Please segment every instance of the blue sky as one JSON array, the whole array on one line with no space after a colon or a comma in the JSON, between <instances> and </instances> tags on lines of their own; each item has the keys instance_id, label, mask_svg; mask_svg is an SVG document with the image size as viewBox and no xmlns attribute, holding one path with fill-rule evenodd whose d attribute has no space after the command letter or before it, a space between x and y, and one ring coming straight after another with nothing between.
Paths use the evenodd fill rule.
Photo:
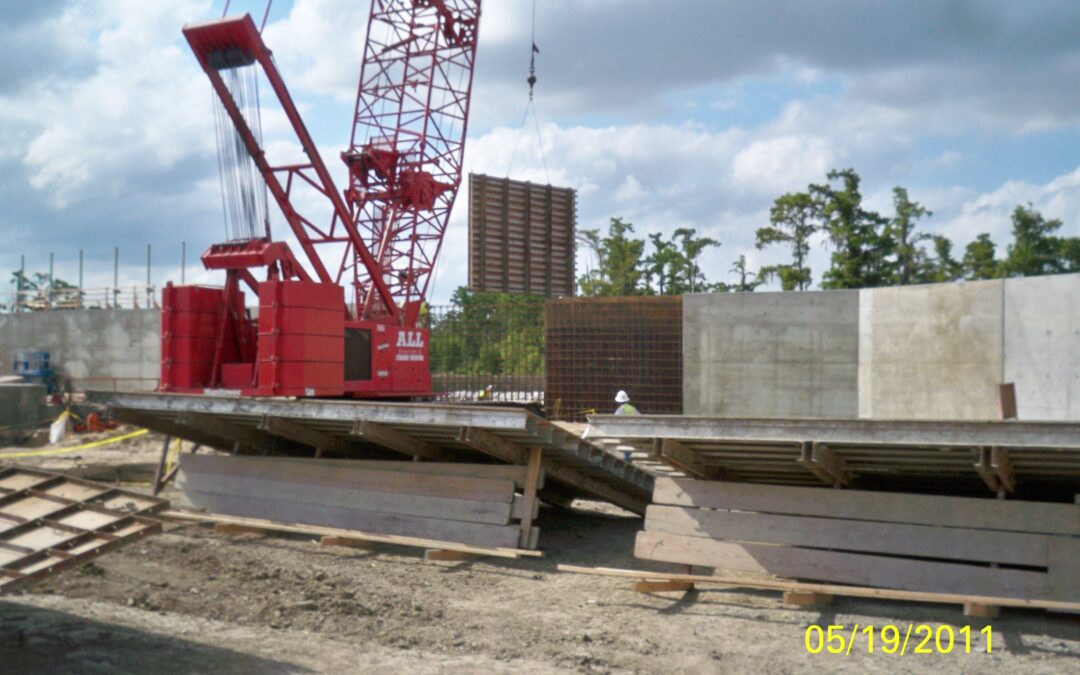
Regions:
<instances>
[{"instance_id":1,"label":"blue sky","mask_svg":"<svg viewBox=\"0 0 1080 675\"><path fill-rule=\"evenodd\" d=\"M891 187L902 185L934 212L923 228L952 237L958 250L982 231L1005 247L1011 208L1025 201L1064 221L1067 234L1080 235L1080 3L1065 1L1028 2L910 0L888 4L850 0L723 2L712 0L537 0L537 103L542 132L523 135L511 177L545 182L538 144L542 142L552 183L578 188L580 227L604 227L610 217L623 216L644 233L693 226L724 244L708 253L704 265L712 280L728 280L732 260L744 253L755 267L784 259L783 249L757 251L752 242L775 196L822 181L829 168L855 167L870 205L889 214ZM182 24L220 15L224 2L203 0L0 0L0 175L0 271L16 269L23 253L31 270L46 270L50 251L56 254L58 276L74 280L79 249L86 250L88 286L111 283L113 246L121 246L122 276L128 283L145 279L145 245L154 244L154 283L179 278L180 241L188 242L188 281L220 282L195 266L196 253L223 236L209 86L179 34ZM335 172L338 152L347 142L368 6L356 0L275 0L265 36L311 130ZM505 176L526 97L531 0L486 0L466 158L467 170ZM466 230L463 189L448 232L432 299L443 302L465 280ZM816 282L827 265L828 250L819 244L811 257ZM267 125L268 148L286 137L271 113ZM262 1L234 0L230 13L246 9L261 18Z\"/></svg>"}]
</instances>

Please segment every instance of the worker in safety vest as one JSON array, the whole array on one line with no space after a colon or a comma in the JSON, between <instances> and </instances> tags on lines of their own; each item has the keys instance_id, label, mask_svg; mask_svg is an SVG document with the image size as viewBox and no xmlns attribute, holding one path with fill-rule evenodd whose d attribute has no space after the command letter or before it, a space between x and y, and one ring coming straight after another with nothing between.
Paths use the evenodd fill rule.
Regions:
<instances>
[{"instance_id":1,"label":"worker in safety vest","mask_svg":"<svg viewBox=\"0 0 1080 675\"><path fill-rule=\"evenodd\" d=\"M489 401L492 399L494 386L490 384L483 389L478 392L477 396L478 400L485 401Z\"/></svg>"},{"instance_id":2,"label":"worker in safety vest","mask_svg":"<svg viewBox=\"0 0 1080 675\"><path fill-rule=\"evenodd\" d=\"M617 415L638 415L639 411L630 403L630 396L623 390L616 392L615 401L620 404L613 414Z\"/></svg>"}]
</instances>

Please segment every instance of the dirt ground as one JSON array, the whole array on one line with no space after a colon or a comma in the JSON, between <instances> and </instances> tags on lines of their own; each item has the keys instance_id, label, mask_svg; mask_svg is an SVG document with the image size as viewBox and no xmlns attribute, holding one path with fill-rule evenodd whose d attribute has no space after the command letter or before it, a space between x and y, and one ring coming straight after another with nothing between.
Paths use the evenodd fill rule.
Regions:
<instances>
[{"instance_id":1,"label":"dirt ground","mask_svg":"<svg viewBox=\"0 0 1080 675\"><path fill-rule=\"evenodd\" d=\"M134 544L0 602L0 672L225 672L504 672L527 673L572 672L883 672L980 671L1020 673L1080 672L1080 617L1007 609L997 620L968 619L954 606L837 598L830 607L800 610L783 607L778 592L710 587L684 593L642 594L630 592L628 580L557 572L556 563L663 570L632 558L633 539L642 521L605 504L579 502L573 510L543 509L539 521L544 559L481 559L465 562L424 562L416 549L386 546L366 551L317 545L311 538L255 535L223 536L203 525L168 525L165 533ZM850 655L808 654L805 632L810 625L902 626L910 623L971 628L977 638L967 655L959 642L951 654L888 655L857 641ZM145 480L160 448L160 439L149 435L121 445L56 456L7 459L4 454L24 449L0 448L0 463L43 467L94 476ZM989 624L994 634L991 653L977 633Z\"/></svg>"}]
</instances>

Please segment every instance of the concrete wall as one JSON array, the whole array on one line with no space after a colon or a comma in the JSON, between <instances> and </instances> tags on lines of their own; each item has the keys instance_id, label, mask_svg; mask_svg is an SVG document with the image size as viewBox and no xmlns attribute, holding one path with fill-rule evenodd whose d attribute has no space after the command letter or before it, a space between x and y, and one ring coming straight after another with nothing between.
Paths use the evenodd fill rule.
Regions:
<instances>
[{"instance_id":1,"label":"concrete wall","mask_svg":"<svg viewBox=\"0 0 1080 675\"><path fill-rule=\"evenodd\" d=\"M938 284L863 290L859 292L859 416L865 418L896 419L994 419L998 418L997 387L1003 380L1003 280L955 284Z\"/></svg>"},{"instance_id":2,"label":"concrete wall","mask_svg":"<svg viewBox=\"0 0 1080 675\"><path fill-rule=\"evenodd\" d=\"M684 414L692 415L772 417L853 417L857 415L858 331L858 291L829 291L802 293L760 293L698 294L684 296L683 317Z\"/></svg>"},{"instance_id":3,"label":"concrete wall","mask_svg":"<svg viewBox=\"0 0 1080 675\"><path fill-rule=\"evenodd\" d=\"M1080 420L1080 274L1071 274L1006 280L1004 295L1004 381L1016 383L1018 419Z\"/></svg>"},{"instance_id":4,"label":"concrete wall","mask_svg":"<svg viewBox=\"0 0 1080 675\"><path fill-rule=\"evenodd\" d=\"M14 351L21 349L39 349L51 352L53 366L75 380L80 388L119 389L153 389L157 384L160 366L160 313L156 310L121 310L117 309L39 312L0 315L0 372L10 372Z\"/></svg>"},{"instance_id":5,"label":"concrete wall","mask_svg":"<svg viewBox=\"0 0 1080 675\"><path fill-rule=\"evenodd\" d=\"M786 416L933 419L998 419L997 385L1015 382L1019 420L1080 420L1080 273L1041 277L845 291L696 295L684 297L684 414L692 415L775 417Z\"/></svg>"}]
</instances>

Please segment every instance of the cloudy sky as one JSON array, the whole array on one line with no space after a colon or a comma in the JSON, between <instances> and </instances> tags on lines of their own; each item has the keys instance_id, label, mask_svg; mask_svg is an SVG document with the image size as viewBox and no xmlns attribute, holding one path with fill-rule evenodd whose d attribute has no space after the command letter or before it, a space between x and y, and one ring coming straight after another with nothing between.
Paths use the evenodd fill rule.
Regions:
<instances>
[{"instance_id":1,"label":"cloudy sky","mask_svg":"<svg viewBox=\"0 0 1080 675\"><path fill-rule=\"evenodd\" d=\"M901 185L935 213L923 227L952 237L958 249L982 231L1006 243L1011 208L1028 200L1049 216L1064 219L1067 234L1080 234L1080 6L1076 1L913 0L885 3L846 0L725 2L720 0L537 0L538 77L536 100L542 131L522 135L510 176L579 189L579 227L603 227L612 215L632 221L640 234L691 226L723 242L704 262L711 279L728 281L731 262L744 253L755 267L785 258L783 250L758 252L752 241L775 196L822 180L830 168L855 167L871 207L891 213L891 187ZM75 281L79 249L86 251L85 286L111 284L113 246L120 246L123 283L145 280L146 244L153 244L153 283L179 278L181 241L188 242L187 281L221 282L197 267L197 253L223 236L210 87L180 35L183 24L220 16L224 0L0 0L0 270L5 278L25 253L29 271L45 271L53 251L57 276ZM359 0L275 0L264 35L331 168L347 141L368 6ZM526 99L532 0L485 1L466 160L467 170L506 176ZM466 280L466 194L463 188L447 236L432 298L439 303ZM265 124L268 145L287 136L272 112ZM263 14L263 0L233 0L231 10ZM812 259L815 283L827 264L828 249L818 246Z\"/></svg>"}]
</instances>

